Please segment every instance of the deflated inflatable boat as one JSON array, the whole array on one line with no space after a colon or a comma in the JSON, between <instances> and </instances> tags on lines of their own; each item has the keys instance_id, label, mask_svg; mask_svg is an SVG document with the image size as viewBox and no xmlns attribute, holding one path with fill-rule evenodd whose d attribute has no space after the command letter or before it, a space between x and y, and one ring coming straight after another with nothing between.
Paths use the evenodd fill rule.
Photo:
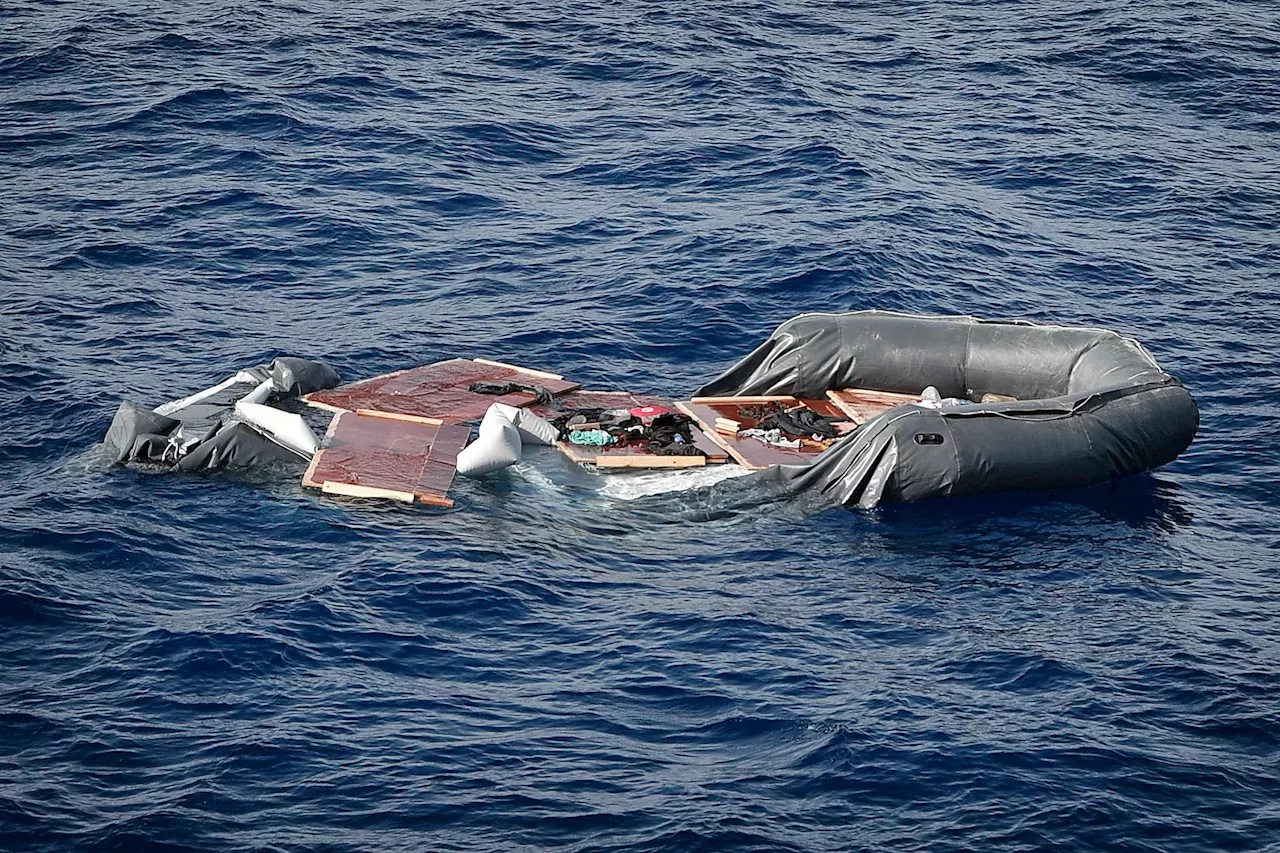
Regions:
<instances>
[{"instance_id":1,"label":"deflated inflatable boat","mask_svg":"<svg viewBox=\"0 0 1280 853\"><path fill-rule=\"evenodd\" d=\"M582 462L581 449L533 409L578 420L603 443L627 438L624 449L598 447L588 457L595 467L724 464L730 454L743 466L763 469L738 483L820 496L825 502L870 507L879 503L1000 491L1096 485L1170 463L1189 446L1198 428L1198 410L1189 393L1137 342L1106 330L871 312L805 315L789 320L746 358L700 390L681 416L623 392L588 391L562 377L481 359L455 359L387 374L329 392L340 377L324 363L287 357L235 374L212 388L151 410L123 403L105 439L119 462L137 462L183 471L259 466L279 461L310 462L302 484L336 494L452 506L446 494L455 473L481 477L519 462L525 445L557 445L573 462ZM658 441L641 416L660 411L703 427ZM763 424L757 409L782 406L788 418L774 418L776 438L732 418L744 414ZM329 426L322 444L298 411L303 403L328 414ZM621 404L626 420L606 434L601 420ZM821 420L832 420L827 436L804 435ZM478 438L465 448L472 424L483 414Z\"/></svg>"},{"instance_id":2,"label":"deflated inflatable boat","mask_svg":"<svg viewBox=\"0 0 1280 853\"><path fill-rule=\"evenodd\" d=\"M836 503L869 507L879 503L1002 491L1097 485L1168 464L1189 446L1198 428L1198 410L1189 392L1137 342L1110 331L1015 322L987 322L968 317L933 317L870 311L845 314L804 314L784 323L757 349L698 392L699 396L787 395L820 398L829 390L851 388L915 394L931 385L956 404L931 407L918 404L900 405L866 422L808 465L781 465L752 475L760 482L773 481L789 492L813 490ZM1016 400L971 404L990 394Z\"/></svg>"}]
</instances>

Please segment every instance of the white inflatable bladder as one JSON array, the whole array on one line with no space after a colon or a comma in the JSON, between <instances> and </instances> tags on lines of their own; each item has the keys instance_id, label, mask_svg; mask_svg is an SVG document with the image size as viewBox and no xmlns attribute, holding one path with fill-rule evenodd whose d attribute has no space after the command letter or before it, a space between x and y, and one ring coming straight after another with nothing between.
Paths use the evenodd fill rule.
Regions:
<instances>
[{"instance_id":1,"label":"white inflatable bladder","mask_svg":"<svg viewBox=\"0 0 1280 853\"><path fill-rule=\"evenodd\" d=\"M230 387L237 384L251 384L258 381L254 375L247 371L239 371L222 382L184 398L163 404L153 409L156 413L167 416L209 398Z\"/></svg>"},{"instance_id":2,"label":"white inflatable bladder","mask_svg":"<svg viewBox=\"0 0 1280 853\"><path fill-rule=\"evenodd\" d=\"M259 404L264 402L274 389L273 378L268 378L239 400L240 403Z\"/></svg>"},{"instance_id":3,"label":"white inflatable bladder","mask_svg":"<svg viewBox=\"0 0 1280 853\"><path fill-rule=\"evenodd\" d=\"M514 425L519 433L523 443L545 446L554 446L559 434L557 428L548 421L531 412L504 404L494 402L486 413L487 417L496 410Z\"/></svg>"},{"instance_id":4,"label":"white inflatable bladder","mask_svg":"<svg viewBox=\"0 0 1280 853\"><path fill-rule=\"evenodd\" d=\"M314 455L318 448L318 440L310 428L299 415L288 413L260 403L247 402L243 399L236 403L235 412L238 418L261 431L278 443L308 457Z\"/></svg>"},{"instance_id":5,"label":"white inflatable bladder","mask_svg":"<svg viewBox=\"0 0 1280 853\"><path fill-rule=\"evenodd\" d=\"M480 476L514 465L522 458L523 444L553 445L559 433L554 425L532 413L499 403L490 406L481 422L476 440L459 453L457 459L457 473L464 476Z\"/></svg>"}]
</instances>

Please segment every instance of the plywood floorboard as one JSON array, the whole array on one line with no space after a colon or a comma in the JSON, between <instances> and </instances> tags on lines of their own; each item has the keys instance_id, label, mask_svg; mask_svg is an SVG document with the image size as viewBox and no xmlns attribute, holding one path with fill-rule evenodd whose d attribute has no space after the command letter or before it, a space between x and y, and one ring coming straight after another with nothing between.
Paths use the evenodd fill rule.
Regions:
<instances>
[{"instance_id":1,"label":"plywood floorboard","mask_svg":"<svg viewBox=\"0 0 1280 853\"><path fill-rule=\"evenodd\" d=\"M456 470L456 457L469 436L469 428L464 426L430 424L357 414L353 412L339 412L334 418L303 480L303 485L330 493L359 497L378 497L412 502L415 498L421 502L444 506L453 506L446 496Z\"/></svg>"},{"instance_id":2,"label":"plywood floorboard","mask_svg":"<svg viewBox=\"0 0 1280 853\"><path fill-rule=\"evenodd\" d=\"M545 373L493 362L467 359L454 359L378 376L338 388L315 392L302 398L309 405L333 411L368 411L390 416L458 423L479 420L492 403L498 402L517 407L527 407L535 401L534 395L522 392L499 396L478 394L467 390L469 385L478 381L513 382L544 387L555 396L579 389L580 385Z\"/></svg>"}]
</instances>

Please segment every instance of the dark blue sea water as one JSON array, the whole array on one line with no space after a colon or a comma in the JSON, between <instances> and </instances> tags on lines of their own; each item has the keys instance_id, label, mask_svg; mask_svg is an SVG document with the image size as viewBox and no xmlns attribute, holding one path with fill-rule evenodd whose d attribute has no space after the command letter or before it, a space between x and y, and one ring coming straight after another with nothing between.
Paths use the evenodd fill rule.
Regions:
<instances>
[{"instance_id":1,"label":"dark blue sea water","mask_svg":"<svg viewBox=\"0 0 1280 853\"><path fill-rule=\"evenodd\" d=\"M1280 8L1274 2L662 3L8 2L0 6L0 849L7 851L773 851L1276 850L1280 832L1280 491L1276 417L1280 394ZM685 395L798 312L876 308L1095 324L1137 336L1199 399L1200 438L1175 464L1112 490L1029 494L854 511L812 511L803 501L724 507L664 476L605 480L543 455L490 480L459 482L453 512L334 500L300 490L298 470L246 476L165 477L111 468L98 444L120 399L156 405L282 353L329 359L352 379L455 355L489 355L567 374L593 386Z\"/></svg>"}]
</instances>

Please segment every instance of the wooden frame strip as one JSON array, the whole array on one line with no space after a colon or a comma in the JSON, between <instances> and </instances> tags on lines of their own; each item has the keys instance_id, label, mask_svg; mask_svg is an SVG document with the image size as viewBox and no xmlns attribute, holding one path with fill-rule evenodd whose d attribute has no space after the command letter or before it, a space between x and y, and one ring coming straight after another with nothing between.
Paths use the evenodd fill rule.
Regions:
<instances>
[{"instance_id":1,"label":"wooden frame strip","mask_svg":"<svg viewBox=\"0 0 1280 853\"><path fill-rule=\"evenodd\" d=\"M560 381L564 380L563 376L547 372L530 369L499 361L481 358L473 358L473 362L514 370L523 373L548 379Z\"/></svg>"},{"instance_id":2,"label":"wooden frame strip","mask_svg":"<svg viewBox=\"0 0 1280 853\"><path fill-rule=\"evenodd\" d=\"M323 451L336 430L338 421L346 410L339 410L331 420L324 436L320 442L302 479L303 487L321 488L322 484L314 481L313 477Z\"/></svg>"},{"instance_id":3,"label":"wooden frame strip","mask_svg":"<svg viewBox=\"0 0 1280 853\"><path fill-rule=\"evenodd\" d=\"M775 402L800 403L796 397L787 395L777 395L775 396L742 396L720 397L695 397L687 401L693 404L708 405L741 404L757 404Z\"/></svg>"},{"instance_id":4,"label":"wooden frame strip","mask_svg":"<svg viewBox=\"0 0 1280 853\"><path fill-rule=\"evenodd\" d=\"M355 414L362 416L372 417L438 426L445 424L442 419L430 417L403 414L371 409L357 409Z\"/></svg>"},{"instance_id":5,"label":"wooden frame strip","mask_svg":"<svg viewBox=\"0 0 1280 853\"><path fill-rule=\"evenodd\" d=\"M707 463L707 458L700 455L688 456L606 456L602 455L596 457L594 465L601 468L674 468L701 467Z\"/></svg>"},{"instance_id":6,"label":"wooden frame strip","mask_svg":"<svg viewBox=\"0 0 1280 853\"><path fill-rule=\"evenodd\" d=\"M413 503L415 495L411 492L404 492L332 481L325 481L322 487L323 493L350 497L388 499L409 503Z\"/></svg>"},{"instance_id":7,"label":"wooden frame strip","mask_svg":"<svg viewBox=\"0 0 1280 853\"><path fill-rule=\"evenodd\" d=\"M868 404L879 404L884 406L886 410L902 405L919 402L919 396L892 392L885 392L863 389L850 388L827 390L827 397L835 406L855 423L861 425L869 419L855 405L852 401L844 399L842 395L858 395L868 399L863 400Z\"/></svg>"},{"instance_id":8,"label":"wooden frame strip","mask_svg":"<svg viewBox=\"0 0 1280 853\"><path fill-rule=\"evenodd\" d=\"M350 410L328 404L311 400L309 394L301 397L300 400L310 407L330 412L335 414L339 414Z\"/></svg>"},{"instance_id":9,"label":"wooden frame strip","mask_svg":"<svg viewBox=\"0 0 1280 853\"><path fill-rule=\"evenodd\" d=\"M691 418L698 424L702 426L702 432L719 446L740 465L751 470L759 470L759 466L754 465L747 460L730 444L721 437L714 429L708 430L697 415L683 402L677 402L676 405L678 409ZM725 399L731 399L735 400L740 398L699 398L716 400Z\"/></svg>"}]
</instances>

